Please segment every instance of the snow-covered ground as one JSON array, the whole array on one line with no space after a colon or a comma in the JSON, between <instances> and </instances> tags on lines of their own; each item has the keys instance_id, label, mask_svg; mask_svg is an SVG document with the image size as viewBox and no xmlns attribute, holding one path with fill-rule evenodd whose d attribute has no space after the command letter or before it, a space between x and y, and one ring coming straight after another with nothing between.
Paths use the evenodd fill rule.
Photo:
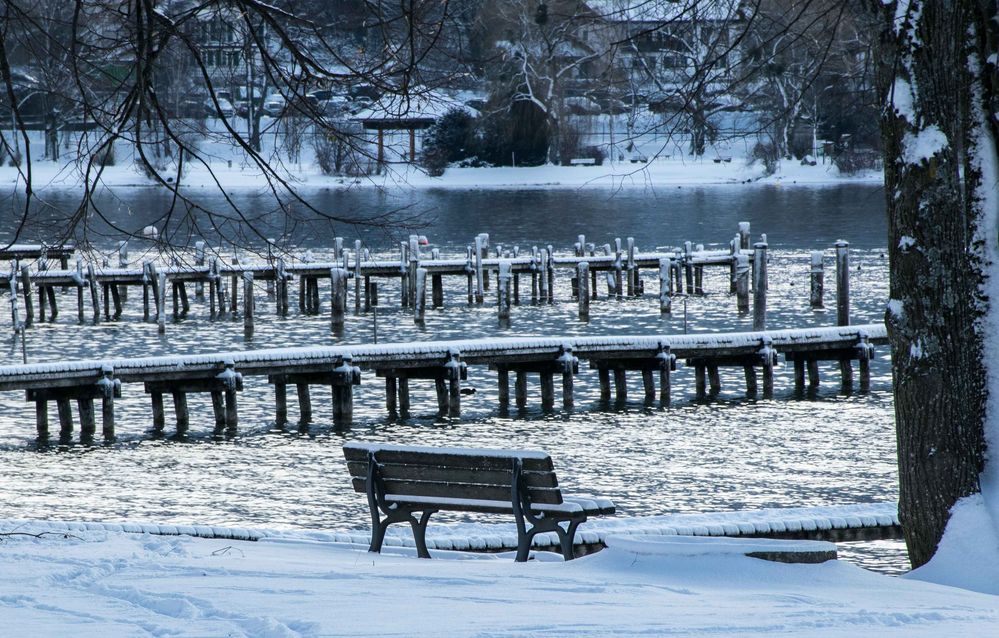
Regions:
<instances>
[{"instance_id":1,"label":"snow-covered ground","mask_svg":"<svg viewBox=\"0 0 999 638\"><path fill-rule=\"evenodd\" d=\"M562 166L467 168L449 168L442 177L430 177L421 169L401 160L398 152L388 152L389 163L382 174L357 177L326 176L314 162L315 155L309 143L303 143L297 161L291 161L282 146L281 135L263 136L263 155L282 179L304 192L314 189L378 187L475 189L520 187L539 188L553 187L654 188L663 186L753 183L780 184L821 184L851 182L881 183L883 179L882 171L868 171L853 175L842 175L831 162L806 167L794 159L781 162L775 174L767 176L759 162L751 163L747 160L748 146L740 140L719 144L703 157L697 158L685 154L679 142L650 137L639 140L632 151L618 153L601 166ZM217 189L220 184L227 189L269 191L264 174L232 142L226 142L215 132L200 142L199 151L207 166L196 161L190 164L181 182L194 189ZM72 144L62 161L39 160L44 147L39 132L32 132L32 180L36 191L48 188L78 188L80 184L80 166L66 158L72 150ZM122 142L116 145L116 165L105 167L100 181L109 187L152 186L153 181L134 166L132 146ZM24 180L16 167L0 166L0 185L14 185ZM631 157L646 157L648 161L631 161ZM401 142L389 139L395 147ZM168 168L163 176L173 175Z\"/></svg>"},{"instance_id":2,"label":"snow-covered ground","mask_svg":"<svg viewBox=\"0 0 999 638\"><path fill-rule=\"evenodd\" d=\"M0 634L12 636L252 636L258 638L304 636L621 636L656 635L739 636L780 634L798 636L991 636L999 624L999 597L908 579L877 575L840 561L809 565L772 563L735 554L670 555L629 541L566 564L546 552L530 563L516 565L509 556L435 551L435 561L416 559L407 548L389 548L384 555L370 555L362 547L289 538L275 541L247 542L92 531L60 535L7 537L0 548Z\"/></svg>"}]
</instances>

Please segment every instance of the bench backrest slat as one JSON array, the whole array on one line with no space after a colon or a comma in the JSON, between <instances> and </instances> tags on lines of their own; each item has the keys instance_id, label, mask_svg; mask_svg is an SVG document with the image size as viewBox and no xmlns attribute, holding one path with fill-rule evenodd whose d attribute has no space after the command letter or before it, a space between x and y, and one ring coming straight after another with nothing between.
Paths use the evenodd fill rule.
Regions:
<instances>
[{"instance_id":1,"label":"bench backrest slat","mask_svg":"<svg viewBox=\"0 0 999 638\"><path fill-rule=\"evenodd\" d=\"M520 461L522 485L526 492L525 496L532 502L542 504L559 504L563 502L550 456L542 452L441 448L411 448L358 443L344 445L343 449L351 476L354 490L365 493L369 455L374 453L386 496L415 496L511 502L515 461Z\"/></svg>"},{"instance_id":2,"label":"bench backrest slat","mask_svg":"<svg viewBox=\"0 0 999 638\"><path fill-rule=\"evenodd\" d=\"M464 453L456 453L444 450L436 451L428 451L424 449L413 451L393 447L375 451L380 463L417 464L450 467L461 467L470 469L501 470L512 469L512 458L521 458L523 471L551 471L555 469L549 456L538 456L535 452L521 457L512 452L508 455ZM362 447L352 447L348 444L343 447L345 458L349 461L367 461L369 449Z\"/></svg>"},{"instance_id":3,"label":"bench backrest slat","mask_svg":"<svg viewBox=\"0 0 999 638\"><path fill-rule=\"evenodd\" d=\"M391 500L391 496L415 496L480 500L504 502L509 504L511 500L511 486L505 486L463 483L453 483L395 480L385 480L383 483L387 497ZM561 491L557 488L552 489L528 488L530 498L532 503L555 504L562 504ZM365 479L352 478L355 491L365 492Z\"/></svg>"},{"instance_id":4,"label":"bench backrest slat","mask_svg":"<svg viewBox=\"0 0 999 638\"><path fill-rule=\"evenodd\" d=\"M488 470L447 467L431 465L393 464L380 464L380 475L385 479L394 479L439 482L454 482L510 486L512 479L512 469L500 470ZM522 477L525 485L529 487L546 488L559 487L555 472L544 472L524 471ZM349 461L347 465L352 477L365 479L367 475L367 462Z\"/></svg>"}]
</instances>

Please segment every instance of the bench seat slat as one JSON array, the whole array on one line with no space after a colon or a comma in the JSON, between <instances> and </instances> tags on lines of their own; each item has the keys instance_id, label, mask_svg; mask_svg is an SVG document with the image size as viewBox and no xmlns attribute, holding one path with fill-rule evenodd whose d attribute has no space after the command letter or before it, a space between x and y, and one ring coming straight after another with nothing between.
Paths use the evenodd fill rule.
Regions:
<instances>
[{"instance_id":1,"label":"bench seat slat","mask_svg":"<svg viewBox=\"0 0 999 638\"><path fill-rule=\"evenodd\" d=\"M408 448L401 446L362 444L353 442L343 445L343 451L347 461L367 461L369 452L375 452L378 460L383 463L420 464L474 469L503 470L512 469L512 458L521 458L523 471L550 471L554 469L551 459L546 453L534 451L526 451L450 448Z\"/></svg>"},{"instance_id":2,"label":"bench seat slat","mask_svg":"<svg viewBox=\"0 0 999 638\"><path fill-rule=\"evenodd\" d=\"M384 479L383 483L387 499L402 495L408 496L449 497L461 499L501 501L511 501L511 486L486 485L451 482L436 482ZM560 489L528 488L527 491L532 502L547 504L557 504L562 502ZM365 480L360 478L352 478L355 491L362 492L366 491Z\"/></svg>"},{"instance_id":3,"label":"bench seat slat","mask_svg":"<svg viewBox=\"0 0 999 638\"><path fill-rule=\"evenodd\" d=\"M508 490L513 476L512 470L485 470L425 465L379 463L379 474L386 479L398 479L443 482L472 483L476 484L506 486ZM555 472L523 472L522 477L528 487L548 488L559 487ZM363 479L367 477L368 465L366 461L348 461L348 469L352 477Z\"/></svg>"},{"instance_id":4,"label":"bench seat slat","mask_svg":"<svg viewBox=\"0 0 999 638\"><path fill-rule=\"evenodd\" d=\"M397 503L410 506L421 505L440 510L477 512L488 513L512 513L512 505L508 502L474 499L416 496L395 496L386 498L389 503ZM532 504L532 511L540 513L570 515L596 515L601 513L600 508L588 509L578 502L566 502L558 504Z\"/></svg>"}]
</instances>

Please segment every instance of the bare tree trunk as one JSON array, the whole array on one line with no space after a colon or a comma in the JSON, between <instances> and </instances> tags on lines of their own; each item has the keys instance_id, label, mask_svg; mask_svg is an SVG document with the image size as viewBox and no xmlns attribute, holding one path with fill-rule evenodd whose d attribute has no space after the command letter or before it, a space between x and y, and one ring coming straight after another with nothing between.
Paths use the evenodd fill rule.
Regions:
<instances>
[{"instance_id":1,"label":"bare tree trunk","mask_svg":"<svg viewBox=\"0 0 999 638\"><path fill-rule=\"evenodd\" d=\"M878 63L878 89L885 105L882 122L889 235L891 299L886 317L892 349L900 489L899 513L913 567L923 565L933 556L946 528L952 506L960 498L980 491L979 477L983 469L988 396L983 319L992 310L981 289L990 269L983 256L983 243L996 244L997 237L981 238L988 217L998 214L978 206L982 180L968 166L968 135L983 124L976 121L974 88L979 80L969 66L968 52L978 45L976 30L986 24L972 0L913 1L904 24L896 20L894 3L886 7L875 1L883 21Z\"/></svg>"}]
</instances>

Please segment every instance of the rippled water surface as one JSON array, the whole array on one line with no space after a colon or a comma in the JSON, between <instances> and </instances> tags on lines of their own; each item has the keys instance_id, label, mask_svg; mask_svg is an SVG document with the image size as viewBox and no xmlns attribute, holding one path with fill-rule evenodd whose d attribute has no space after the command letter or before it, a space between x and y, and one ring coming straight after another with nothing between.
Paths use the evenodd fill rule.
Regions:
<instances>
[{"instance_id":1,"label":"rippled water surface","mask_svg":"<svg viewBox=\"0 0 999 638\"><path fill-rule=\"evenodd\" d=\"M0 457L4 502L1 517L100 520L142 519L162 522L300 528L364 528L368 521L364 499L351 491L339 446L350 439L431 445L536 448L551 452L563 484L613 498L623 515L876 502L897 498L893 413L888 350L882 345L873 364L870 392L842 392L834 364L821 364L823 383L815 394L796 396L790 365L778 370L774 399L746 398L742 370L722 370L722 395L711 401L695 400L692 370L682 369L674 376L672 408L643 405L640 377L629 379L629 402L612 407L600 404L596 374L581 366L574 410L542 413L536 379L531 379L528 410L500 414L494 373L471 366L460 421L438 420L433 386L412 382L412 417L391 421L384 410L384 386L369 372L355 395L355 425L349 432L333 431L329 393L313 387L314 421L307 430L273 428L273 392L262 377L248 378L240 400L240 433L234 440L213 441L210 402L191 395L192 428L186 441L151 439L149 401L139 385L127 386L117 408L119 441L111 446L36 449L33 407L20 393L0 393ZM852 243L853 323L880 321L888 291L882 191L868 186L831 188L715 187L664 193L550 190L412 193L400 198L377 193L319 193L319 205L377 212L404 204L433 213L435 222L424 231L444 253L458 255L476 232L489 232L494 245L549 243L565 253L580 232L598 244L633 235L641 249L686 241L725 244L740 220L751 220L754 234L766 232L771 246L769 328L832 325L836 311L808 308L809 250L826 249L828 307L835 297L831 243L840 237ZM727 269L708 269L703 297L676 298L672 315L659 316L653 272L645 273L646 295L638 299L607 300L603 283L587 324L577 319L566 270L558 273L554 305L531 305L526 294L507 328L499 329L491 290L483 307L465 304L465 279L445 279L446 306L429 311L422 327L398 306L398 282L380 282L379 342L532 335L673 334L751 329L752 317L739 315L728 292ZM206 306L196 301L188 318L168 325L164 337L142 320L140 297L134 289L120 321L82 326L76 323L75 293L62 294L58 321L33 327L26 338L29 361L187 353L270 347L370 342L375 330L373 314L350 315L342 334L331 334L327 315L299 317L294 295L291 317L278 319L262 285L257 292L257 323L254 338L245 340L240 320L209 321ZM891 571L904 568L904 550L899 542L883 542L857 548L860 563ZM145 221L136 211L158 205L153 194L139 191L122 198L121 213ZM393 239L364 231L352 235L344 231L349 243L359 235L377 252L391 254ZM20 363L20 351L6 335L0 364ZM309 233L293 240L320 253L330 240ZM9 313L0 318L0 334L10 335ZM328 312L328 293L323 282L323 310Z\"/></svg>"}]
</instances>

